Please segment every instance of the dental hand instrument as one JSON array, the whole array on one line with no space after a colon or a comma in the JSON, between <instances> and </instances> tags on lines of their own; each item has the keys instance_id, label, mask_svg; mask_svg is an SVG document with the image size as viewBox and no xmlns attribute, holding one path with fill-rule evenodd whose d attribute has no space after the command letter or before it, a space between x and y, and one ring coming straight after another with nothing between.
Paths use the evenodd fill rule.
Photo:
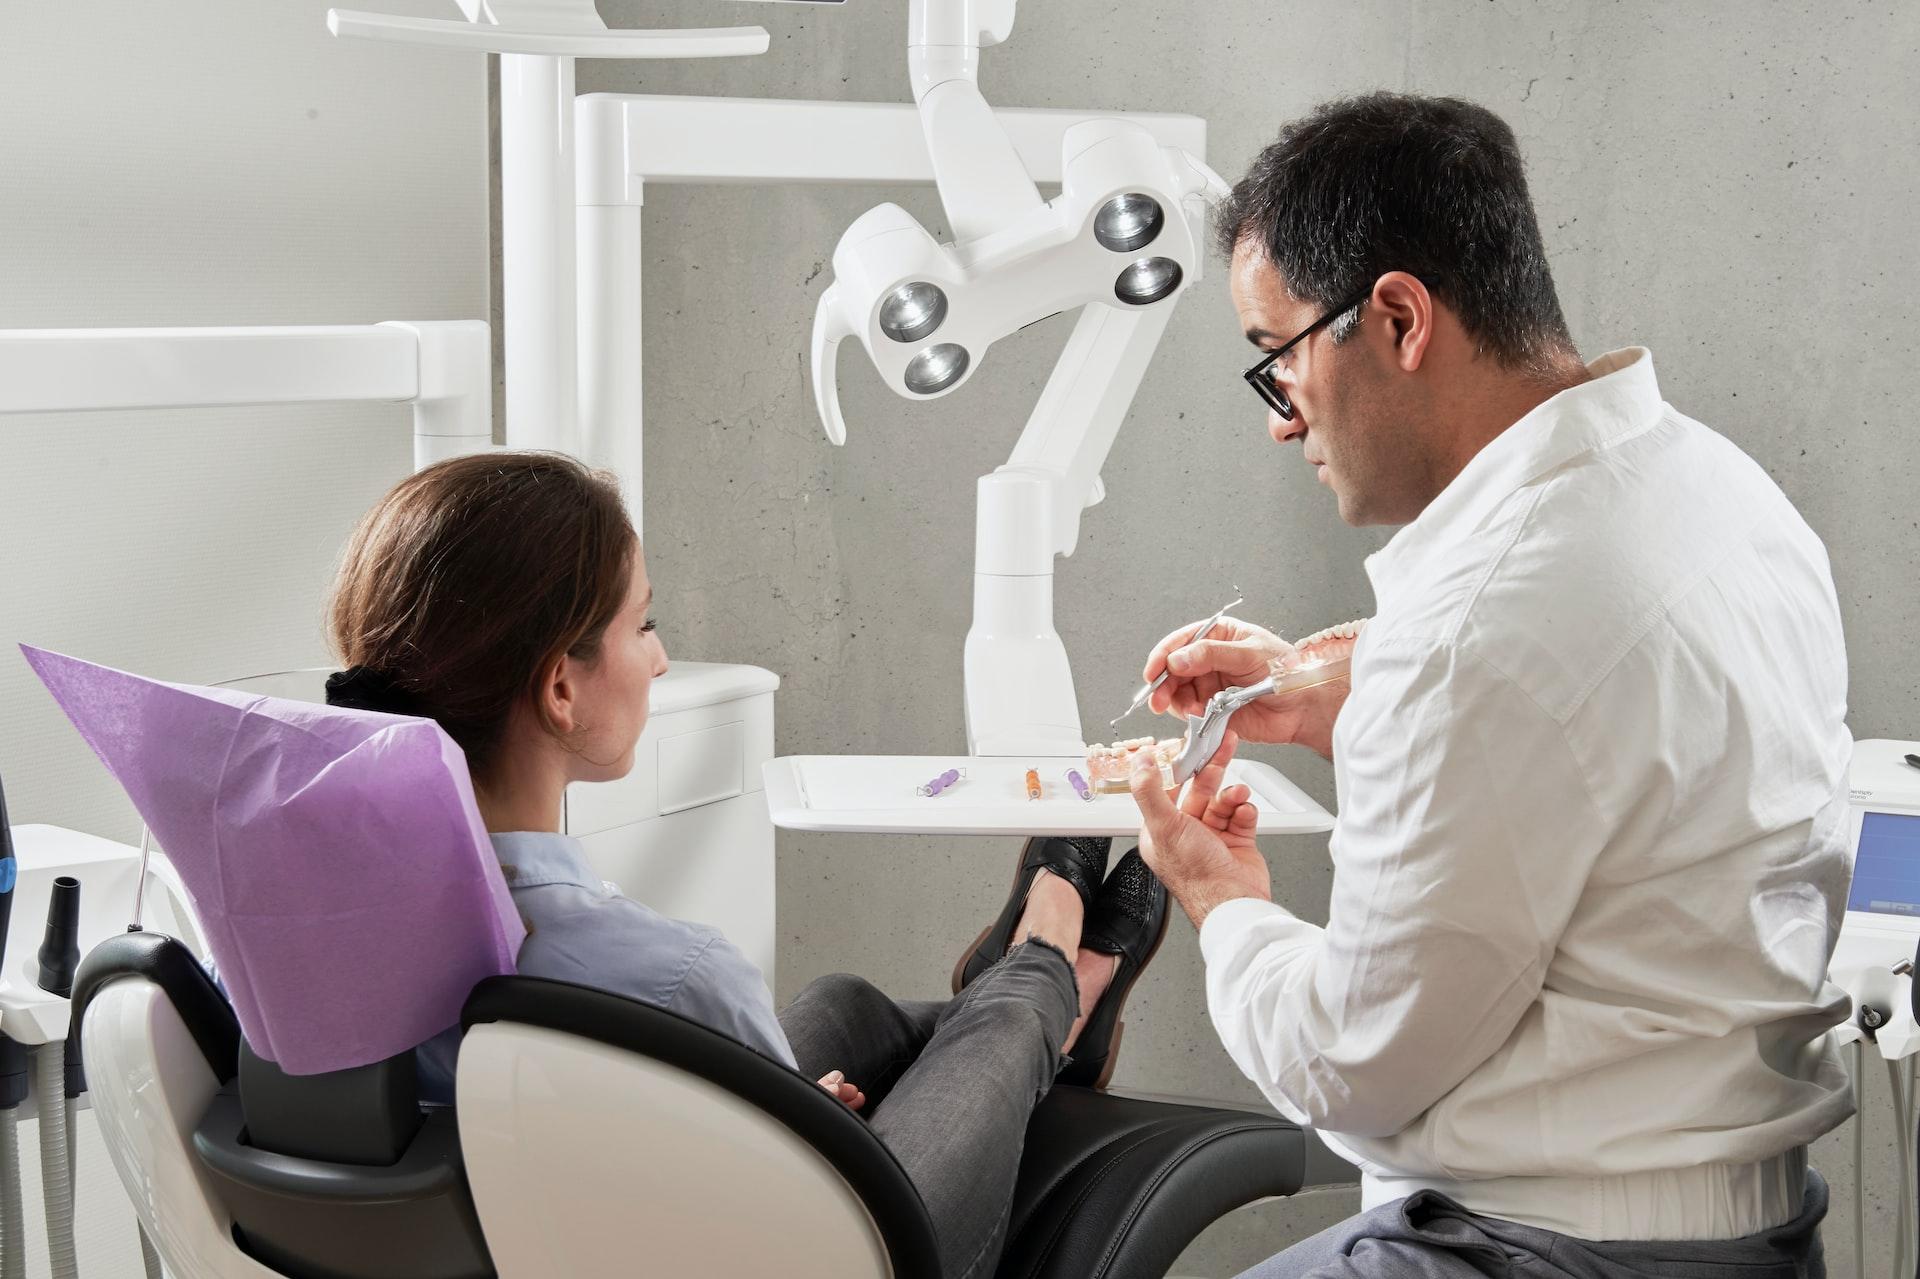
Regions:
<instances>
[{"instance_id":1,"label":"dental hand instrument","mask_svg":"<svg viewBox=\"0 0 1920 1279\"><path fill-rule=\"evenodd\" d=\"M1188 716L1184 746L1172 765L1176 785L1185 783L1209 761L1222 745L1232 715L1245 706L1275 691L1275 679L1270 677L1249 686L1223 689L1209 700L1202 716Z\"/></svg>"},{"instance_id":2,"label":"dental hand instrument","mask_svg":"<svg viewBox=\"0 0 1920 1279\"><path fill-rule=\"evenodd\" d=\"M1042 797L1042 787L1037 769L1028 769L1025 780L1027 794L1029 801L1039 801Z\"/></svg>"},{"instance_id":3,"label":"dental hand instrument","mask_svg":"<svg viewBox=\"0 0 1920 1279\"><path fill-rule=\"evenodd\" d=\"M1110 721L1110 728L1116 726L1147 703L1152 693L1164 683L1171 673L1169 665L1153 680L1145 684L1138 690L1129 706L1121 715ZM1207 637L1231 609L1244 602L1244 598L1239 596L1236 586L1236 598L1221 608L1193 634L1182 648Z\"/></svg>"},{"instance_id":4,"label":"dental hand instrument","mask_svg":"<svg viewBox=\"0 0 1920 1279\"><path fill-rule=\"evenodd\" d=\"M924 797L935 797L956 783L962 775L959 769L951 768L916 789L917 794Z\"/></svg>"},{"instance_id":5,"label":"dental hand instrument","mask_svg":"<svg viewBox=\"0 0 1920 1279\"><path fill-rule=\"evenodd\" d=\"M1087 782L1078 770L1069 769L1066 775L1068 782L1083 801L1091 802L1093 796Z\"/></svg>"}]
</instances>

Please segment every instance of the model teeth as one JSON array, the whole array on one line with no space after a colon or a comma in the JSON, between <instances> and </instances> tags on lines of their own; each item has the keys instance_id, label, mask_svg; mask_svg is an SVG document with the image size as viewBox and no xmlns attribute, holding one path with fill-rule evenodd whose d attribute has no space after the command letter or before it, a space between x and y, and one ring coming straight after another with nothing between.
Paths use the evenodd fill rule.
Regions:
<instances>
[{"instance_id":1,"label":"model teeth","mask_svg":"<svg viewBox=\"0 0 1920 1279\"><path fill-rule=\"evenodd\" d=\"M1359 619L1324 629L1296 642L1294 648L1303 649L1332 640L1350 640L1356 638L1369 619Z\"/></svg>"},{"instance_id":2,"label":"model teeth","mask_svg":"<svg viewBox=\"0 0 1920 1279\"><path fill-rule=\"evenodd\" d=\"M1095 744L1087 747L1089 778L1094 790L1104 793L1119 793L1128 790L1133 757L1142 752L1148 752L1161 772L1166 785L1171 786L1171 766L1184 748L1184 738L1170 738L1157 741L1150 737L1141 737L1105 745Z\"/></svg>"}]
</instances>

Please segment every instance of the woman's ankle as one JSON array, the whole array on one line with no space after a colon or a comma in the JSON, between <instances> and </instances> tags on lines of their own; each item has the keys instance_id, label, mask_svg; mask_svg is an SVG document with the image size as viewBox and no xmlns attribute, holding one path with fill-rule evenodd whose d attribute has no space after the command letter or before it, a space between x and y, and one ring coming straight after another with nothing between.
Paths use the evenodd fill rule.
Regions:
<instances>
[{"instance_id":1,"label":"woman's ankle","mask_svg":"<svg viewBox=\"0 0 1920 1279\"><path fill-rule=\"evenodd\" d=\"M1069 957L1077 953L1084 917L1084 908L1078 892L1071 883L1042 868L1036 875L1030 887L1022 915L1012 934L1011 943L1018 944L1032 936L1046 941Z\"/></svg>"}]
</instances>

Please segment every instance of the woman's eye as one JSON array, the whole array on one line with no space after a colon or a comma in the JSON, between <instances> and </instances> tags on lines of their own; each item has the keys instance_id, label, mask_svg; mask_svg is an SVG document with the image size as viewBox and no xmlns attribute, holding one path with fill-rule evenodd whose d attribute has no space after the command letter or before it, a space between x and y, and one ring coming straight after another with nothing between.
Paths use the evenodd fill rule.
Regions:
<instances>
[{"instance_id":1,"label":"woman's eye","mask_svg":"<svg viewBox=\"0 0 1920 1279\"><path fill-rule=\"evenodd\" d=\"M653 633L657 627L657 620L649 616L642 626L639 633L643 635Z\"/></svg>"}]
</instances>

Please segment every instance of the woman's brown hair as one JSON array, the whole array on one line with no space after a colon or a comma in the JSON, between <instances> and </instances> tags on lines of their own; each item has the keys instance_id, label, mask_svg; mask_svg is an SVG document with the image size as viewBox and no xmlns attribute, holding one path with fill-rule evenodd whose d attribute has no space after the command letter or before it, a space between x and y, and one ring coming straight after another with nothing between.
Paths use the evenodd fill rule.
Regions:
<instances>
[{"instance_id":1,"label":"woman's brown hair","mask_svg":"<svg viewBox=\"0 0 1920 1279\"><path fill-rule=\"evenodd\" d=\"M487 779L515 706L532 695L546 668L563 654L591 661L628 591L637 543L614 478L558 453L496 451L446 460L418 472L397 485L363 518L346 547L329 604L329 634L342 661L397 693L407 712L433 718L462 747L475 780Z\"/></svg>"}]
</instances>

